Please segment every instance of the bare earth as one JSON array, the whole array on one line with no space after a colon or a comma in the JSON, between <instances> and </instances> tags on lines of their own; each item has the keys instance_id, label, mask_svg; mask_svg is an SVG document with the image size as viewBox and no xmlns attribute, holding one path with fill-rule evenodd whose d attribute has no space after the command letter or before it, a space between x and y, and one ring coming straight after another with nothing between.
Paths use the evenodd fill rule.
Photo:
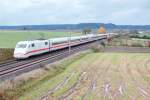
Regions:
<instances>
[{"instance_id":1,"label":"bare earth","mask_svg":"<svg viewBox=\"0 0 150 100\"><path fill-rule=\"evenodd\" d=\"M41 100L65 100L117 100L149 100L150 96L150 54L142 53L144 54L136 53L91 53L79 60L70 65L72 68L65 78L57 84L45 94L40 97ZM70 83L70 80L74 78L77 80Z\"/></svg>"}]
</instances>

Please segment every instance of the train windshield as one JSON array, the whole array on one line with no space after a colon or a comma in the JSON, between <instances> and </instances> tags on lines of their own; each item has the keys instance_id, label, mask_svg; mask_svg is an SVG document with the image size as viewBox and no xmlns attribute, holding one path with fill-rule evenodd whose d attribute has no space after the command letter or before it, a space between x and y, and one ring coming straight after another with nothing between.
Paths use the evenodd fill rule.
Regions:
<instances>
[{"instance_id":1,"label":"train windshield","mask_svg":"<svg viewBox=\"0 0 150 100\"><path fill-rule=\"evenodd\" d=\"M26 48L27 46L27 44L19 44L15 47L18 48Z\"/></svg>"}]
</instances>

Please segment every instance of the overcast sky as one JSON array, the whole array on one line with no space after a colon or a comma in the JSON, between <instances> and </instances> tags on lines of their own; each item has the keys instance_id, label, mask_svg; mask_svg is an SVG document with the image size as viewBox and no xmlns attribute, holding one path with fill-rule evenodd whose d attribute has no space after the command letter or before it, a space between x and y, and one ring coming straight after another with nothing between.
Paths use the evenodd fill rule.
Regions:
<instances>
[{"instance_id":1,"label":"overcast sky","mask_svg":"<svg viewBox=\"0 0 150 100\"><path fill-rule=\"evenodd\" d=\"M73 23L94 22L109 23L120 24L142 24L142 25L146 24L150 24L150 0L0 0L0 25L23 25L44 24L66 24Z\"/></svg>"}]
</instances>

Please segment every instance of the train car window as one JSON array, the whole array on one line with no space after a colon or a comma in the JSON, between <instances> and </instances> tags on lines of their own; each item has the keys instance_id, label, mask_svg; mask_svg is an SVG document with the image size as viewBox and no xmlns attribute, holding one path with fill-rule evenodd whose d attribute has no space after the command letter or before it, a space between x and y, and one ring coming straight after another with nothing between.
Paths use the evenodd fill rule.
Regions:
<instances>
[{"instance_id":1,"label":"train car window","mask_svg":"<svg viewBox=\"0 0 150 100\"><path fill-rule=\"evenodd\" d=\"M72 42L79 41L79 39L75 40L71 40Z\"/></svg>"},{"instance_id":2,"label":"train car window","mask_svg":"<svg viewBox=\"0 0 150 100\"><path fill-rule=\"evenodd\" d=\"M54 45L66 43L68 42L65 41L63 42L58 42L52 44Z\"/></svg>"},{"instance_id":3,"label":"train car window","mask_svg":"<svg viewBox=\"0 0 150 100\"><path fill-rule=\"evenodd\" d=\"M30 46L34 47L36 45L34 43Z\"/></svg>"},{"instance_id":4,"label":"train car window","mask_svg":"<svg viewBox=\"0 0 150 100\"><path fill-rule=\"evenodd\" d=\"M53 45L56 45L61 43L53 43Z\"/></svg>"},{"instance_id":5,"label":"train car window","mask_svg":"<svg viewBox=\"0 0 150 100\"><path fill-rule=\"evenodd\" d=\"M86 40L88 38L83 38L83 40Z\"/></svg>"},{"instance_id":6,"label":"train car window","mask_svg":"<svg viewBox=\"0 0 150 100\"><path fill-rule=\"evenodd\" d=\"M45 42L45 45L48 45L48 42Z\"/></svg>"}]
</instances>

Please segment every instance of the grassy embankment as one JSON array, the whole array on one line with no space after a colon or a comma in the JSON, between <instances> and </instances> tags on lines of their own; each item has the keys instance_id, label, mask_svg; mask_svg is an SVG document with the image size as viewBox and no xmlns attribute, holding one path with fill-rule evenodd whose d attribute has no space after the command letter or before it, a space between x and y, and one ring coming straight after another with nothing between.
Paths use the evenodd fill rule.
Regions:
<instances>
[{"instance_id":1,"label":"grassy embankment","mask_svg":"<svg viewBox=\"0 0 150 100\"><path fill-rule=\"evenodd\" d=\"M13 56L13 49L8 49L0 48L0 61L4 61L10 59L14 58L13 57L12 54Z\"/></svg>"},{"instance_id":2,"label":"grassy embankment","mask_svg":"<svg viewBox=\"0 0 150 100\"><path fill-rule=\"evenodd\" d=\"M150 54L130 53L90 53L81 56L77 59L71 60L71 62L66 64L66 62L63 62L59 65L63 65L64 67L57 68L62 70L52 77L47 77L52 73L48 73L42 76L42 75L37 79L34 80L34 78L26 83L22 85L14 91L7 90L6 94L10 96L10 94L17 97L18 98L23 100L32 99L36 99L40 98L44 95L47 94L48 90L49 90L53 91L51 93L47 95L47 98L52 99L59 99L63 97L70 99L79 100L87 98L91 100L96 100L117 99L124 100L135 99L144 100L149 98L150 92L149 86L150 82L150 67L149 69L150 63ZM61 84L66 78L66 76L68 80L62 84ZM80 74L85 73L84 77ZM78 79L83 78L80 80ZM70 90L73 89L73 91Z\"/></svg>"}]
</instances>

